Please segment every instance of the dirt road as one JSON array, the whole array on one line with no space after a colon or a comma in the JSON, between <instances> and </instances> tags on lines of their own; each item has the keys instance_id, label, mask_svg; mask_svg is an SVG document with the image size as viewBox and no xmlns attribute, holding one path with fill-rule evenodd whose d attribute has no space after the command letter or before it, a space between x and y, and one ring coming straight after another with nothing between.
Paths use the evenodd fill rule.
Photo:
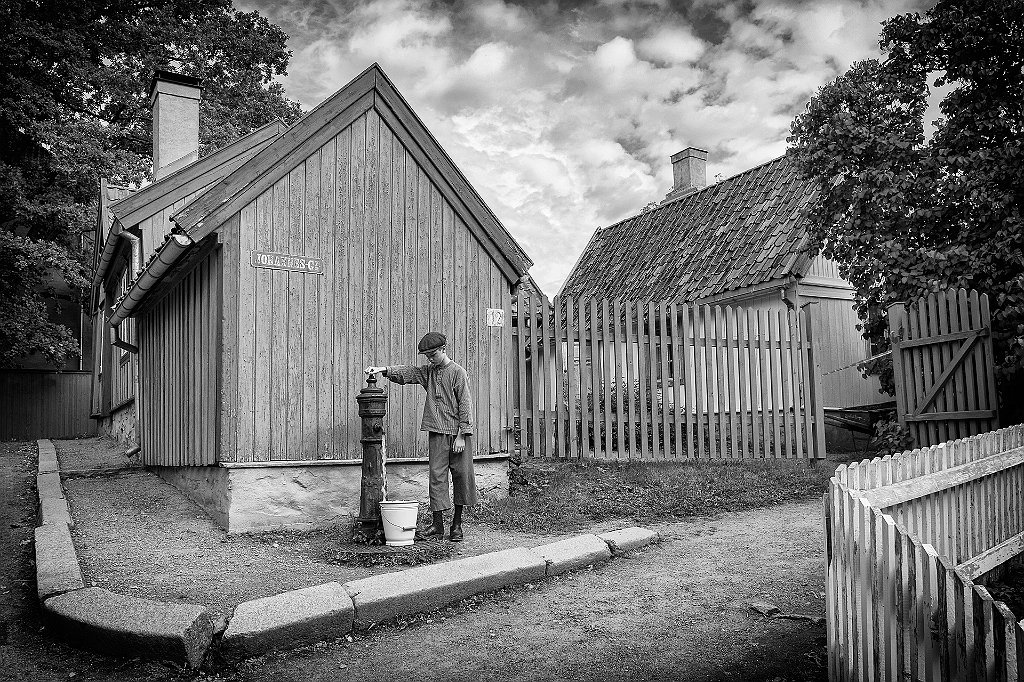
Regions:
<instances>
[{"instance_id":1,"label":"dirt road","mask_svg":"<svg viewBox=\"0 0 1024 682\"><path fill-rule=\"evenodd\" d=\"M335 680L343 674L357 680L824 680L824 626L802 621L766 618L748 608L751 601L768 601L787 613L824 616L820 503L802 503L657 527L666 542L631 559L617 559L602 568L516 590L488 599L473 609L401 630L387 629L359 638L246 664L236 672L245 680Z\"/></svg>"}]
</instances>

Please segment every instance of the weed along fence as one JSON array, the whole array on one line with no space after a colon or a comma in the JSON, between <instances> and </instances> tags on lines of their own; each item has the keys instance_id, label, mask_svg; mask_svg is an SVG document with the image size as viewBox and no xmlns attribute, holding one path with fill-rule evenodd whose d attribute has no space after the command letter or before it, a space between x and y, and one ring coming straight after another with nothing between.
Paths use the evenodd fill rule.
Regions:
<instances>
[{"instance_id":1,"label":"weed along fence","mask_svg":"<svg viewBox=\"0 0 1024 682\"><path fill-rule=\"evenodd\" d=\"M750 310L736 307L679 305L675 303L618 301L593 298L556 297L552 303L520 292L513 326L515 437L522 449L536 456L658 460L729 458L821 458L825 455L820 383L814 357L809 310Z\"/></svg>"},{"instance_id":2,"label":"weed along fence","mask_svg":"<svg viewBox=\"0 0 1024 682\"><path fill-rule=\"evenodd\" d=\"M1024 673L1024 630L1006 604L994 600L982 583L997 575L1024 550L1024 425L1020 425L887 457L838 467L825 500L827 559L826 599L830 680L1018 680Z\"/></svg>"}]
</instances>

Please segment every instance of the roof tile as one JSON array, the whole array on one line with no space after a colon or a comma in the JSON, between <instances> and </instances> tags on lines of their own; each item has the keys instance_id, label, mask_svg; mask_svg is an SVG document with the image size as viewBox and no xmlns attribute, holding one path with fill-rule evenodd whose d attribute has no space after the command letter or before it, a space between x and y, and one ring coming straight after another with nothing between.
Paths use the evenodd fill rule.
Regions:
<instances>
[{"instance_id":1,"label":"roof tile","mask_svg":"<svg viewBox=\"0 0 1024 682\"><path fill-rule=\"evenodd\" d=\"M600 228L561 289L562 295L583 296L597 295L610 298L689 301L764 282L790 274L793 255L804 242L807 227L805 210L813 196L812 186L799 178L790 160L784 156L605 228Z\"/></svg>"}]
</instances>

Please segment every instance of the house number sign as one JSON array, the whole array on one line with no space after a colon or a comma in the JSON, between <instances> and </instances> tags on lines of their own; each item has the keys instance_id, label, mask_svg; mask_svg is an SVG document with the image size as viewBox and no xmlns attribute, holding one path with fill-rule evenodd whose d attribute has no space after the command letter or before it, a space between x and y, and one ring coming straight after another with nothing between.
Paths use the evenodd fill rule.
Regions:
<instances>
[{"instance_id":1,"label":"house number sign","mask_svg":"<svg viewBox=\"0 0 1024 682\"><path fill-rule=\"evenodd\" d=\"M496 309L488 308L486 311L486 322L488 327L500 327L504 326L504 309Z\"/></svg>"},{"instance_id":2,"label":"house number sign","mask_svg":"<svg viewBox=\"0 0 1024 682\"><path fill-rule=\"evenodd\" d=\"M257 251L253 250L251 254L251 263L253 267L302 272L309 274L324 274L322 258L309 257L286 254Z\"/></svg>"}]
</instances>

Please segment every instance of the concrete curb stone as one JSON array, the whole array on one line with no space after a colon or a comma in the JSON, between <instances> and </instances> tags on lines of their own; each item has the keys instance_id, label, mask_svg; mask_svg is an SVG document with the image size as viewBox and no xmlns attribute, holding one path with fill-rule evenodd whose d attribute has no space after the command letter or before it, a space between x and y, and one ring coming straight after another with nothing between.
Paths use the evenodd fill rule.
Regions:
<instances>
[{"instance_id":1,"label":"concrete curb stone","mask_svg":"<svg viewBox=\"0 0 1024 682\"><path fill-rule=\"evenodd\" d=\"M35 530L35 550L37 593L40 601L56 595L84 588L83 578L68 526L64 524L58 524L38 526Z\"/></svg>"},{"instance_id":2,"label":"concrete curb stone","mask_svg":"<svg viewBox=\"0 0 1024 682\"><path fill-rule=\"evenodd\" d=\"M40 500L40 509L41 523L45 526L62 524L73 527L73 520L66 499L45 498Z\"/></svg>"},{"instance_id":3,"label":"concrete curb stone","mask_svg":"<svg viewBox=\"0 0 1024 682\"><path fill-rule=\"evenodd\" d=\"M48 440L38 440L37 444L39 456L38 459L38 473L45 473L56 472L59 468L55 446Z\"/></svg>"},{"instance_id":4,"label":"concrete curb stone","mask_svg":"<svg viewBox=\"0 0 1024 682\"><path fill-rule=\"evenodd\" d=\"M354 627L362 629L371 624L392 618L440 608L479 593L492 591L511 585L543 579L546 575L546 562L531 551L520 547L445 563L428 565L399 572L377 575L344 584L355 605Z\"/></svg>"},{"instance_id":5,"label":"concrete curb stone","mask_svg":"<svg viewBox=\"0 0 1024 682\"><path fill-rule=\"evenodd\" d=\"M591 565L605 562L611 559L612 554L608 544L598 536L591 534L586 534L531 548L533 552L545 560L547 568L546 576L552 576L559 575L568 571L581 569Z\"/></svg>"},{"instance_id":6,"label":"concrete curb stone","mask_svg":"<svg viewBox=\"0 0 1024 682\"><path fill-rule=\"evenodd\" d=\"M37 491L40 500L47 499L63 499L65 498L60 479L60 474L56 471L37 474Z\"/></svg>"},{"instance_id":7,"label":"concrete curb stone","mask_svg":"<svg viewBox=\"0 0 1024 682\"><path fill-rule=\"evenodd\" d=\"M236 607L221 641L222 650L227 658L236 660L265 653L273 650L293 648L345 635L353 629L354 607L351 597L340 583L332 582L242 603Z\"/></svg>"},{"instance_id":8,"label":"concrete curb stone","mask_svg":"<svg viewBox=\"0 0 1024 682\"><path fill-rule=\"evenodd\" d=\"M639 527L631 527L597 535L608 545L608 546L614 556L621 556L637 550L653 543L660 542L660 536L657 532Z\"/></svg>"},{"instance_id":9,"label":"concrete curb stone","mask_svg":"<svg viewBox=\"0 0 1024 682\"><path fill-rule=\"evenodd\" d=\"M96 649L122 656L128 651L135 655L186 662L192 667L198 667L212 641L214 623L204 607L190 604L174 604L120 595L101 588L89 587L46 599L43 608L54 625L72 639L88 644L89 648Z\"/></svg>"}]
</instances>

